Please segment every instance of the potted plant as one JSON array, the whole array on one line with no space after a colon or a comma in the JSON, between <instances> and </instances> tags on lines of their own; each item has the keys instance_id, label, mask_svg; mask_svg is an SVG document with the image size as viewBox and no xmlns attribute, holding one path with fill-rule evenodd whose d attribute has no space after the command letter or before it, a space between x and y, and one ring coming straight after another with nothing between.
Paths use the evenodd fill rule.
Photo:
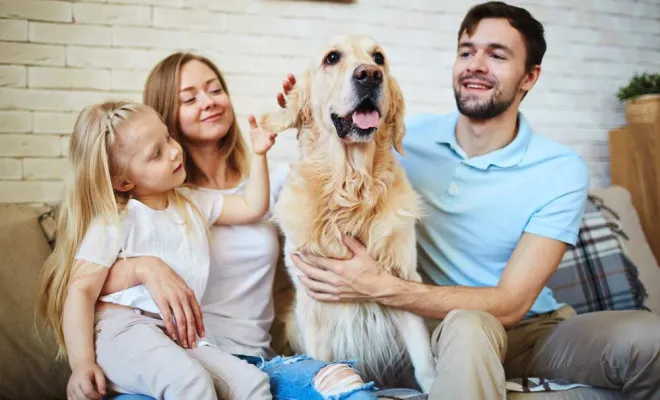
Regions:
<instances>
[{"instance_id":1,"label":"potted plant","mask_svg":"<svg viewBox=\"0 0 660 400\"><path fill-rule=\"evenodd\" d=\"M620 88L617 94L618 99L625 103L625 115L629 123L656 123L660 122L660 74L653 74L643 73L634 75L626 86Z\"/></svg>"}]
</instances>

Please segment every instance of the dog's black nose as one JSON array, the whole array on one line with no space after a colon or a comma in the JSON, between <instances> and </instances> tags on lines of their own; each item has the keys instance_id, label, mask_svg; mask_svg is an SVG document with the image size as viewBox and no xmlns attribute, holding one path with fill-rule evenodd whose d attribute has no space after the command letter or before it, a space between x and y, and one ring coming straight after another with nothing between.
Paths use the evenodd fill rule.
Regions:
<instances>
[{"instance_id":1,"label":"dog's black nose","mask_svg":"<svg viewBox=\"0 0 660 400\"><path fill-rule=\"evenodd\" d=\"M383 79L383 75L379 67L372 65L362 64L356 68L353 75L353 79L358 83L363 86L368 87L375 87L381 84Z\"/></svg>"}]
</instances>

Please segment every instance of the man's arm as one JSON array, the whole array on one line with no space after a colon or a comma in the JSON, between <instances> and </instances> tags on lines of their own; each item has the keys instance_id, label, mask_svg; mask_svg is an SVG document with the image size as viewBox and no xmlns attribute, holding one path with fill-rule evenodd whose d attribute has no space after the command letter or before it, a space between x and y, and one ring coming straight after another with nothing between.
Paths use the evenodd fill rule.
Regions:
<instances>
[{"instance_id":1,"label":"man's arm","mask_svg":"<svg viewBox=\"0 0 660 400\"><path fill-rule=\"evenodd\" d=\"M442 318L453 309L471 309L487 311L497 318L506 327L514 326L526 315L541 291L558 266L565 252L566 244L556 240L525 233L510 258L496 287L467 287L426 285L398 279L390 285L390 294L375 300L383 304L410 311L423 316L435 318Z\"/></svg>"},{"instance_id":2,"label":"man's arm","mask_svg":"<svg viewBox=\"0 0 660 400\"><path fill-rule=\"evenodd\" d=\"M470 309L487 311L493 315L506 327L514 326L526 315L548 280L558 266L565 252L566 244L560 241L524 232L503 272L497 287L468 287L428 285L401 279L393 276L382 270L367 253L365 247L354 239L348 238L344 241L354 254L354 258L345 261L306 256L304 262L300 257L294 256L293 261L304 274L301 279L310 295L322 301L375 301L385 305L402 309L424 316L438 319L442 318L455 309Z\"/></svg>"}]
</instances>

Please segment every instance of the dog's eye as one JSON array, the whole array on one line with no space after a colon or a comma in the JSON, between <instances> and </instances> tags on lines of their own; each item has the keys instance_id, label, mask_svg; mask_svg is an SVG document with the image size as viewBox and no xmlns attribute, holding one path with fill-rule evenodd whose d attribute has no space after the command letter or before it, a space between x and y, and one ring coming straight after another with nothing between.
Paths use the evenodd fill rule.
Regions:
<instances>
[{"instance_id":1,"label":"dog's eye","mask_svg":"<svg viewBox=\"0 0 660 400\"><path fill-rule=\"evenodd\" d=\"M385 62L383 54L379 52L375 52L373 55L373 59L376 64L379 65L384 65L384 61Z\"/></svg>"},{"instance_id":2,"label":"dog's eye","mask_svg":"<svg viewBox=\"0 0 660 400\"><path fill-rule=\"evenodd\" d=\"M340 55L337 51L333 51L329 53L328 53L324 61L326 65L334 65L338 63L340 59Z\"/></svg>"}]
</instances>

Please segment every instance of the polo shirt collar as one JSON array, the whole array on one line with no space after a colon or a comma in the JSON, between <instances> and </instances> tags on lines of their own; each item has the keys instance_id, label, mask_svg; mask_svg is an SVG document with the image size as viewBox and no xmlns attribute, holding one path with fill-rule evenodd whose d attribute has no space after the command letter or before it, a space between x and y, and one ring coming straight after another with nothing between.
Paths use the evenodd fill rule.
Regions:
<instances>
[{"instance_id":1,"label":"polo shirt collar","mask_svg":"<svg viewBox=\"0 0 660 400\"><path fill-rule=\"evenodd\" d=\"M516 136L513 141L503 148L499 149L495 151L478 157L468 158L465 152L458 143L455 134L459 113L455 112L452 117L447 121L447 125L436 127L435 131L436 135L435 142L441 144L445 144L467 164L479 169L487 170L491 165L501 168L509 168L518 165L522 160L525 154L532 136L532 130L527 120L522 113L518 113L519 123L519 128Z\"/></svg>"}]
</instances>

